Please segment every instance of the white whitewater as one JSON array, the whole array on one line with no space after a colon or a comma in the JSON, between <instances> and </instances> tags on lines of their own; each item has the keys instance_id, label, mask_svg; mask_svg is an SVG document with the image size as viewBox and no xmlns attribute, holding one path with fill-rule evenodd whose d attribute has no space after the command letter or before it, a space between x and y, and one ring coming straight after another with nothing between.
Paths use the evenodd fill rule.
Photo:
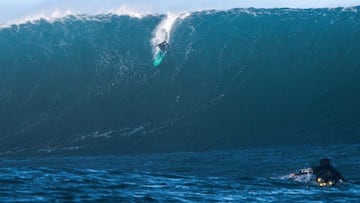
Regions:
<instances>
[{"instance_id":1,"label":"white whitewater","mask_svg":"<svg viewBox=\"0 0 360 203\"><path fill-rule=\"evenodd\" d=\"M101 11L88 14L73 10L70 9L62 10L44 11L25 16L5 22L0 22L0 29L9 27L16 26L28 23L36 23L42 20L47 21L51 23L55 21L60 21L65 18L69 16L73 16L79 19L88 20L96 20L96 15L112 15L125 16L129 16L133 18L138 18L140 19L151 14L146 12L142 12L135 10L123 6L115 9L105 11Z\"/></svg>"}]
</instances>

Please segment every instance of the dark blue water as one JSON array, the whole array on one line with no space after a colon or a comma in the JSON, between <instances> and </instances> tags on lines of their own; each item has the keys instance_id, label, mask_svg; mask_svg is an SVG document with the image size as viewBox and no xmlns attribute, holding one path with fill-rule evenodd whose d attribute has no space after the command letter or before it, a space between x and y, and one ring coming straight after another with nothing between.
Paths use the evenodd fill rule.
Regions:
<instances>
[{"instance_id":1,"label":"dark blue water","mask_svg":"<svg viewBox=\"0 0 360 203\"><path fill-rule=\"evenodd\" d=\"M282 144L287 145L303 143L360 143L360 60L360 14L357 7L347 9L236 9L225 11L196 12L184 19L180 19L174 24L169 42L171 46L162 64L157 68L152 66L153 55L151 42L154 30L166 16L147 16L139 19L126 16L107 15L91 16L71 16L51 22L43 20L0 29L0 154L66 154L70 155L109 154L207 150L236 148L240 146L275 145Z\"/></svg>"},{"instance_id":2,"label":"dark blue water","mask_svg":"<svg viewBox=\"0 0 360 203\"><path fill-rule=\"evenodd\" d=\"M141 18L114 15L82 16L69 16L52 22L41 20L0 29L0 202L303 202L360 202L360 178L358 170L360 165L360 15L359 7L329 9L235 9L227 11L214 11L196 12L184 19L178 18L171 31L170 47L161 65L154 69L152 40L154 31L167 16L151 15ZM348 181L335 187L320 188L310 175L292 180L288 175L299 169L317 165L320 158L330 158L333 164Z\"/></svg>"},{"instance_id":3,"label":"dark blue water","mask_svg":"<svg viewBox=\"0 0 360 203\"><path fill-rule=\"evenodd\" d=\"M65 157L38 158L4 159L0 162L0 202L7 202L150 202L334 202L358 202L360 198L360 176L358 170L360 163L360 145L333 145L320 147L310 146L288 147L268 147L234 150L236 151L217 151L193 153L175 153L144 155L120 156ZM311 177L307 177L294 180L288 178L288 174L301 168L318 165L318 158L327 157L331 158L333 164L345 177L349 181L336 187L326 188L317 186Z\"/></svg>"}]
</instances>

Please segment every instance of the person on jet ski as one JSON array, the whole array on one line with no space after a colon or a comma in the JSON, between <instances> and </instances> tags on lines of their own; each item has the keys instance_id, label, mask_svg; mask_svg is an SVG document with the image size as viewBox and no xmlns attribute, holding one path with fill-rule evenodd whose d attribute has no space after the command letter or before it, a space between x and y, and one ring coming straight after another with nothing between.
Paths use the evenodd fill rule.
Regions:
<instances>
[{"instance_id":1,"label":"person on jet ski","mask_svg":"<svg viewBox=\"0 0 360 203\"><path fill-rule=\"evenodd\" d=\"M336 184L339 182L345 182L345 181L344 177L340 174L340 172L330 165L330 160L328 159L321 159L320 161L320 165L318 166L300 170L296 173L290 175L295 176L307 174L312 174L316 176L316 182L318 182L320 186L331 186Z\"/></svg>"}]
</instances>

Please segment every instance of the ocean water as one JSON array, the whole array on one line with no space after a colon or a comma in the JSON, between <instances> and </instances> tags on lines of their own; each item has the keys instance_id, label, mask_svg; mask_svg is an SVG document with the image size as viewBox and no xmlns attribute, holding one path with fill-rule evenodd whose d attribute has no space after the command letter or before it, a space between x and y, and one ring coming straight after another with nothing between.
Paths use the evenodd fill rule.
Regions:
<instances>
[{"instance_id":1,"label":"ocean water","mask_svg":"<svg viewBox=\"0 0 360 203\"><path fill-rule=\"evenodd\" d=\"M320 9L234 9L226 11L207 11L174 15L150 15L139 18L127 16L108 15L88 16L84 15L70 16L50 21L42 20L4 27L0 31L0 153L5 155L16 154L61 154L78 155L210 150L236 148L240 146L321 143L360 143L360 119L360 63L359 59L360 41L360 12L355 8ZM170 48L160 67L152 67L156 43L166 39L170 44Z\"/></svg>"},{"instance_id":2,"label":"ocean water","mask_svg":"<svg viewBox=\"0 0 360 203\"><path fill-rule=\"evenodd\" d=\"M225 11L213 10L179 14L132 16L111 14L97 15L70 15L55 19L40 19L12 25L1 25L0 33L0 202L261 202L359 202L360 180L358 170L360 163L360 16L359 7L348 8L290 9L233 9ZM287 175L299 169L317 165L320 158L329 158L348 181L335 187L319 188L310 175L293 180ZM158 51L156 44L165 40L171 45L159 67L153 67L154 56Z\"/></svg>"},{"instance_id":3,"label":"ocean water","mask_svg":"<svg viewBox=\"0 0 360 203\"><path fill-rule=\"evenodd\" d=\"M27 158L5 159L0 161L0 202L7 202L359 202L360 196L360 176L358 172L358 167L360 163L359 145L334 145L330 146L266 147L256 147L227 151L221 151L170 153L143 155L68 157ZM289 174L301 168L318 165L318 158L330 157L333 165L346 177L347 182L334 187L320 187L316 185L312 177L305 177L295 180L289 178Z\"/></svg>"}]
</instances>

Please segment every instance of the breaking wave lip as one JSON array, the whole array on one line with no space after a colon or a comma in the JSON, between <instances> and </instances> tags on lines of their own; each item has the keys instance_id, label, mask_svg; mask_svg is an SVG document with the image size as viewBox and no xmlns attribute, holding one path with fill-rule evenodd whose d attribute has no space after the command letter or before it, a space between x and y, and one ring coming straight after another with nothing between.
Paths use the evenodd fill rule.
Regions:
<instances>
[{"instance_id":1,"label":"breaking wave lip","mask_svg":"<svg viewBox=\"0 0 360 203\"><path fill-rule=\"evenodd\" d=\"M83 13L74 11L70 9L64 10L54 10L51 12L40 12L35 14L29 15L16 19L8 21L4 23L0 23L0 29L7 28L13 26L17 26L29 23L36 23L42 20L44 20L51 23L56 21L60 21L70 16L80 19L89 20L95 20L98 18L95 16L112 15L123 16L127 16L140 19L148 16L155 15L148 12L142 12L131 9L124 7L118 7L120 8L113 9L106 12L101 12L90 14Z\"/></svg>"},{"instance_id":2,"label":"breaking wave lip","mask_svg":"<svg viewBox=\"0 0 360 203\"><path fill-rule=\"evenodd\" d=\"M360 6L360 2L357 3L343 4L337 4L326 6L306 6L290 5L286 4L282 5L266 6L257 6L259 5L240 7L242 6L234 7L219 8L213 7L197 8L186 10L177 11L157 12L148 11L144 10L134 9L127 6L121 6L113 9L109 9L104 11L90 12L90 13L78 10L78 11L70 9L52 9L52 11L40 12L35 12L32 14L25 15L21 17L3 22L0 22L0 29L30 23L35 23L41 20L44 20L50 22L59 21L68 17L71 16L81 19L91 20L95 20L96 16L103 15L110 15L127 16L140 19L148 16L165 15L166 17L166 26L169 27L168 22L172 22L172 24L181 17L181 19L185 18L192 13L202 12L221 11L226 11L234 9L240 9L245 12L250 10L248 9L274 9L278 8L301 9L317 9L326 8L331 9L338 8L342 8L346 10L351 10L358 13L358 9L356 7Z\"/></svg>"}]
</instances>

